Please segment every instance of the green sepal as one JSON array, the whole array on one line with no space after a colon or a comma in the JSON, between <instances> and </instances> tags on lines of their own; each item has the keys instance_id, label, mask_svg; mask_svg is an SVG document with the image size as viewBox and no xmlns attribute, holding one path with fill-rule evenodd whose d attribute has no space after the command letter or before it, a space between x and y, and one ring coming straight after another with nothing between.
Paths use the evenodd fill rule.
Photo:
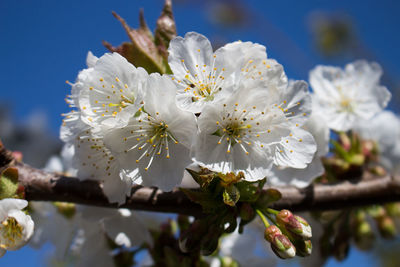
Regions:
<instances>
[{"instance_id":1,"label":"green sepal","mask_svg":"<svg viewBox=\"0 0 400 267\"><path fill-rule=\"evenodd\" d=\"M215 173L211 172L207 174L200 174L200 173L190 169L185 169L200 186L201 188L205 188L209 186L216 176Z\"/></svg>"},{"instance_id":2,"label":"green sepal","mask_svg":"<svg viewBox=\"0 0 400 267\"><path fill-rule=\"evenodd\" d=\"M334 148L334 152L341 158L348 162L350 161L349 153L343 148L341 144L334 140L331 140L331 142Z\"/></svg>"},{"instance_id":3,"label":"green sepal","mask_svg":"<svg viewBox=\"0 0 400 267\"><path fill-rule=\"evenodd\" d=\"M223 194L223 199L224 203L230 206L235 206L236 204L239 200L240 196L240 192L235 185L232 184L224 189Z\"/></svg>"}]
</instances>

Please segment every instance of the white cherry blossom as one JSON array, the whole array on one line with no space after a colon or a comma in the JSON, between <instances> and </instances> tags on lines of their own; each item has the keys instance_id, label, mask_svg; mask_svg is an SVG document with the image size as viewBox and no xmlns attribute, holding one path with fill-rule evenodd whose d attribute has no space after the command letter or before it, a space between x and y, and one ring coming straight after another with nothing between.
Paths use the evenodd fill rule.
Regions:
<instances>
[{"instance_id":1,"label":"white cherry blossom","mask_svg":"<svg viewBox=\"0 0 400 267\"><path fill-rule=\"evenodd\" d=\"M28 215L22 211L29 203L25 200L8 198L6 199L0 200L0 256L3 256L7 250L17 250L23 246L28 242L32 235L34 230L34 223L29 215Z\"/></svg>"},{"instance_id":2,"label":"white cherry blossom","mask_svg":"<svg viewBox=\"0 0 400 267\"><path fill-rule=\"evenodd\" d=\"M78 96L78 101L74 100L75 105L80 108L82 120L89 125L94 126L99 124L111 126L122 126L126 124L130 117L138 111L142 104L143 96L143 87L148 75L146 71L142 68L136 68L123 57L117 53L109 54L107 53L98 59L89 53L87 60L89 68L80 72L76 82L72 87L72 96Z\"/></svg>"},{"instance_id":3,"label":"white cherry blossom","mask_svg":"<svg viewBox=\"0 0 400 267\"><path fill-rule=\"evenodd\" d=\"M254 180L261 179L268 174L273 164L284 167L305 168L311 161L316 149L315 141L311 134L300 128L310 113L310 98L306 82L300 81L288 84L281 90L276 90L283 85L276 82L282 79L250 79L251 89L246 79L242 82L236 92L228 98L220 102L207 105L198 119L200 133L195 148L194 155L196 160L207 167L216 171L227 172L244 171L247 180ZM282 73L278 71L275 75L282 78Z\"/></svg>"},{"instance_id":4,"label":"white cherry blossom","mask_svg":"<svg viewBox=\"0 0 400 267\"><path fill-rule=\"evenodd\" d=\"M325 119L331 129L338 131L346 131L353 128L358 120L362 120L369 119L386 107L391 95L387 88L378 83L382 74L381 67L376 63L371 63L361 60L347 65L344 70L338 67L326 66L316 66L310 73L310 83L315 94L316 106L314 112L322 115Z\"/></svg>"},{"instance_id":5,"label":"white cherry blossom","mask_svg":"<svg viewBox=\"0 0 400 267\"><path fill-rule=\"evenodd\" d=\"M169 47L169 64L173 72L173 78L178 86L177 99L182 108L196 113L200 112L206 103L215 101L225 98L234 91L237 83L240 79L243 73L254 72L256 63L261 67L261 60L266 64L267 55L264 46L254 43L237 41L226 45L213 52L211 44L205 36L195 32L188 32L184 38L178 36L171 41Z\"/></svg>"},{"instance_id":6,"label":"white cherry blossom","mask_svg":"<svg viewBox=\"0 0 400 267\"><path fill-rule=\"evenodd\" d=\"M163 190L170 190L182 180L184 169L191 161L189 152L197 130L196 121L194 114L188 111L183 111L177 107L175 98L176 92L176 87L169 77L156 74L152 74L147 84L143 110L140 115L136 117L131 117L126 127L110 129L105 136L105 143L110 150L116 155L123 168L128 171L138 170L141 177L141 182L137 182L147 186L156 186Z\"/></svg>"}]
</instances>

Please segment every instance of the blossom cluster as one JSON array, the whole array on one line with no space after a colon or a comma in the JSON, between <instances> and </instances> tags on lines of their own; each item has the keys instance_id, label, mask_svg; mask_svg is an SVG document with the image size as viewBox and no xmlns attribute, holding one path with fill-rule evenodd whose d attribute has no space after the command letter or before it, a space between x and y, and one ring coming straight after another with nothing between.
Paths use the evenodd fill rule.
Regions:
<instances>
[{"instance_id":1,"label":"blossom cluster","mask_svg":"<svg viewBox=\"0 0 400 267\"><path fill-rule=\"evenodd\" d=\"M289 81L282 66L274 60L267 58L265 46L249 42L239 42L229 43L214 52L208 39L201 34L190 32L183 37L177 37L170 42L168 59L173 75L148 74L143 68L133 66L118 53L106 54L98 58L89 53L87 60L88 68L81 71L72 87L72 92L67 101L74 110L65 115L60 137L75 150L74 167L82 179L97 179L103 182L103 188L110 202L123 203L133 184L155 186L167 191L180 184L186 167L193 162L218 172L244 172L246 180L259 180L270 174L273 167L304 169L312 160L317 146L312 135L302 127L307 121L311 113L311 98L306 81Z\"/></svg>"},{"instance_id":2,"label":"blossom cluster","mask_svg":"<svg viewBox=\"0 0 400 267\"><path fill-rule=\"evenodd\" d=\"M268 177L271 184L292 184L303 187L308 185L312 179L323 174L324 170L320 158L329 151L329 129L343 131L358 129L360 122L370 119L386 106L390 98L390 92L378 83L382 72L378 64L358 61L348 65L344 70L335 67L318 66L310 72L311 94L305 81L289 81L282 66L276 61L267 57L266 48L260 44L239 41L227 44L214 52L207 37L190 31L185 36L172 39L169 45L168 61L172 74L147 73L143 68L134 66L118 53L106 54L99 58L89 53L87 59L88 68L79 73L67 101L73 110L65 116L61 130L61 139L75 151L73 166L81 179L96 179L102 182L104 191L110 202L124 203L133 184L152 186L168 191L181 183L186 168L192 163L219 172L244 172L246 180L253 181Z\"/></svg>"}]
</instances>

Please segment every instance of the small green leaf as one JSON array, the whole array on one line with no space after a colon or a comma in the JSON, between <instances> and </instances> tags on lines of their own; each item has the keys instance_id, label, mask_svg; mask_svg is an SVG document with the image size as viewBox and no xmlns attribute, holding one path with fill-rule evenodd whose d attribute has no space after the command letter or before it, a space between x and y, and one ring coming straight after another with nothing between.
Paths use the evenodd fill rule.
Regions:
<instances>
[{"instance_id":1,"label":"small green leaf","mask_svg":"<svg viewBox=\"0 0 400 267\"><path fill-rule=\"evenodd\" d=\"M258 207L261 209L266 208L272 203L278 201L282 197L281 193L278 190L271 188L268 189L262 192L256 203L257 207Z\"/></svg>"},{"instance_id":2,"label":"small green leaf","mask_svg":"<svg viewBox=\"0 0 400 267\"><path fill-rule=\"evenodd\" d=\"M257 187L246 181L242 181L236 184L236 186L240 193L240 201L245 202L254 202L257 200L260 195L260 191Z\"/></svg>"},{"instance_id":3,"label":"small green leaf","mask_svg":"<svg viewBox=\"0 0 400 267\"><path fill-rule=\"evenodd\" d=\"M204 213L211 213L221 207L222 203L221 202L216 200L210 192L205 191L201 191L183 188L180 188L181 191L184 192L187 197L192 201L201 205Z\"/></svg>"},{"instance_id":4,"label":"small green leaf","mask_svg":"<svg viewBox=\"0 0 400 267\"><path fill-rule=\"evenodd\" d=\"M225 188L225 189L223 192L223 199L224 203L230 206L235 206L237 202L238 202L240 197L240 193L236 186L234 186L233 184L229 186Z\"/></svg>"},{"instance_id":5,"label":"small green leaf","mask_svg":"<svg viewBox=\"0 0 400 267\"><path fill-rule=\"evenodd\" d=\"M1 173L0 184L0 199L8 198L12 198L16 195L18 188L18 170L15 168L9 167Z\"/></svg>"}]
</instances>

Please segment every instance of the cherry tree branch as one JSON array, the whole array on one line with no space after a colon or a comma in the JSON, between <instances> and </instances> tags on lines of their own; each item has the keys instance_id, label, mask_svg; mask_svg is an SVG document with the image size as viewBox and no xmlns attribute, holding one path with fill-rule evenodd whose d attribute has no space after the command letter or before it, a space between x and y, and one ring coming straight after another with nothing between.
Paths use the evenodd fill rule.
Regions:
<instances>
[{"instance_id":1,"label":"cherry tree branch","mask_svg":"<svg viewBox=\"0 0 400 267\"><path fill-rule=\"evenodd\" d=\"M270 207L280 210L285 208L294 211L329 210L389 202L400 201L400 177L396 176L373 177L365 175L362 180L354 181L346 181L335 184L319 184L300 189L290 186L276 187L282 194L282 199L274 203ZM21 162L15 162L9 152L0 146L0 167L10 166L17 167L19 174L19 183L25 187L26 200L70 202L80 204L117 208L118 204L110 204L103 193L100 182L90 180L82 181L80 179L47 172L33 168ZM130 209L174 213L201 216L201 206L190 201L185 194L177 189L171 192L163 192L156 188L133 186L131 195L121 207Z\"/></svg>"}]
</instances>

